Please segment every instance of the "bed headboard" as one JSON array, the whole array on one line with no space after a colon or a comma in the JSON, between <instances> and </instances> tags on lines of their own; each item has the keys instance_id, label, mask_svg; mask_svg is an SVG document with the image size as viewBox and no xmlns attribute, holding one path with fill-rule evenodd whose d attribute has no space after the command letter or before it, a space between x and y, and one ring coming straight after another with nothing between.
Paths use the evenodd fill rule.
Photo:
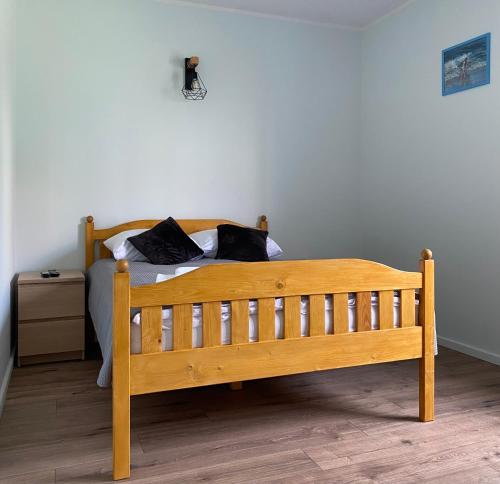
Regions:
<instances>
[{"instance_id":1,"label":"bed headboard","mask_svg":"<svg viewBox=\"0 0 500 484\"><path fill-rule=\"evenodd\" d=\"M98 243L99 250L99 254L98 258L107 258L111 257L110 251L104 246L103 241L123 231L143 228L150 229L163 220L137 220L123 223L113 227L101 229L95 229L94 224L94 220L92 216L87 216L85 226L86 241L85 246L85 268L88 269L96 259L96 243ZM213 229L222 224L243 225L238 223L223 219L176 219L177 222L187 234L199 231ZM256 227L263 230L268 230L268 223L266 215L262 215Z\"/></svg>"}]
</instances>

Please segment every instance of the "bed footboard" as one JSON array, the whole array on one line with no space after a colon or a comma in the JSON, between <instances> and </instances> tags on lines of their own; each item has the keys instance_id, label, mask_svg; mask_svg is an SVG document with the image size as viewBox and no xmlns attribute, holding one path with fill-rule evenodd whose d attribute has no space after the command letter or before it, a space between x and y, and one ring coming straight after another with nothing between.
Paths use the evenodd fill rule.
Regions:
<instances>
[{"instance_id":1,"label":"bed footboard","mask_svg":"<svg viewBox=\"0 0 500 484\"><path fill-rule=\"evenodd\" d=\"M113 478L118 479L130 477L130 397L134 395L185 388L345 367L410 359L420 359L420 421L429 421L434 419L434 264L430 250L423 250L419 272L403 272L374 262L356 259L292 261L219 265L206 266L162 283L131 288L127 261L118 261L114 281L113 348ZM130 355L130 308L140 308L142 353ZM173 313L173 350L162 351L162 306L171 306ZM203 347L192 348L193 304L201 304ZM231 305L231 344L221 344L221 306L223 302ZM258 300L258 342L249 342L249 300ZM284 333L282 339L275 339L275 298L284 298ZM300 305L302 296L309 297L309 335L301 336ZM348 303L349 293L356 293L356 327L354 332L348 330ZM333 332L328 335L325 330L325 298L328 294L333 300ZM373 330L371 322L371 292L378 293L378 329ZM394 291L399 291L399 327L394 327ZM417 322L415 315L416 291L421 296Z\"/></svg>"}]
</instances>

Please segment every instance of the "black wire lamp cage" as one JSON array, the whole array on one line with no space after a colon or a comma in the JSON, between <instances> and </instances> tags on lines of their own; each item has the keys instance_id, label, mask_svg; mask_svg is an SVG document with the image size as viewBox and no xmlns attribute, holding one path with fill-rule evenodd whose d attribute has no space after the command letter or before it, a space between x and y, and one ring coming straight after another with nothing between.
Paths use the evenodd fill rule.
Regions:
<instances>
[{"instance_id":1,"label":"black wire lamp cage","mask_svg":"<svg viewBox=\"0 0 500 484\"><path fill-rule=\"evenodd\" d=\"M203 100L207 94L207 90L199 74L195 71L199 63L199 58L195 56L189 58L185 58L185 80L183 89L181 91L186 100Z\"/></svg>"}]
</instances>

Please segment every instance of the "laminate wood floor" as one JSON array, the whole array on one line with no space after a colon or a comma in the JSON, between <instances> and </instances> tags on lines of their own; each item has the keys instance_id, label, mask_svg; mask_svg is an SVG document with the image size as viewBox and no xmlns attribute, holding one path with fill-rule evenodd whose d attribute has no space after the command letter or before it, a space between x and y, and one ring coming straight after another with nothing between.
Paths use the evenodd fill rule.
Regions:
<instances>
[{"instance_id":1,"label":"laminate wood floor","mask_svg":"<svg viewBox=\"0 0 500 484\"><path fill-rule=\"evenodd\" d=\"M248 382L241 391L232 391L225 385L136 397L132 398L132 481L141 483L240 482L406 483L419 482L454 483L500 483L500 367L442 348L437 361L437 383L436 422L423 424L417 421L418 403L417 361L409 361ZM0 421L0 483L102 483L111 481L111 393L97 387L95 382L99 364L96 360L39 365L14 370L4 414Z\"/></svg>"}]
</instances>

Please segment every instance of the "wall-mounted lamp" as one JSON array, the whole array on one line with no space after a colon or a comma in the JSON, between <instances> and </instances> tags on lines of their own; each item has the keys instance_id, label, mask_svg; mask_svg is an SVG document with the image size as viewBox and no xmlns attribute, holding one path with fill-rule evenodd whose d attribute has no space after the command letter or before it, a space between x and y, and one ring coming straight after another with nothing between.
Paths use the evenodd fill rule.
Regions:
<instances>
[{"instance_id":1,"label":"wall-mounted lamp","mask_svg":"<svg viewBox=\"0 0 500 484\"><path fill-rule=\"evenodd\" d=\"M207 94L207 90L201 78L196 71L196 67L198 66L199 62L199 58L195 56L189 58L185 58L185 81L184 86L182 90L185 99L190 100L203 100Z\"/></svg>"}]
</instances>

